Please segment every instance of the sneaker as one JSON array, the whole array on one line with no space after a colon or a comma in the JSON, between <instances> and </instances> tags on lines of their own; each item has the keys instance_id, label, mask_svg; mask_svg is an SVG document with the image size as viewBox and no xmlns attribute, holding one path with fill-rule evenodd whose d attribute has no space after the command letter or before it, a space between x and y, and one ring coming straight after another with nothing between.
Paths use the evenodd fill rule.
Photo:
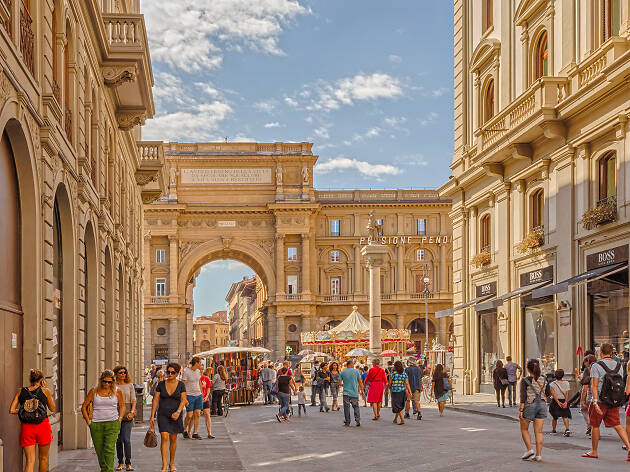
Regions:
<instances>
[{"instance_id":1,"label":"sneaker","mask_svg":"<svg viewBox=\"0 0 630 472\"><path fill-rule=\"evenodd\" d=\"M529 460L536 455L534 451L530 449L523 454L521 458L523 460Z\"/></svg>"},{"instance_id":2,"label":"sneaker","mask_svg":"<svg viewBox=\"0 0 630 472\"><path fill-rule=\"evenodd\" d=\"M198 440L202 440L202 439L199 434L195 433L190 437L193 439Z\"/></svg>"},{"instance_id":3,"label":"sneaker","mask_svg":"<svg viewBox=\"0 0 630 472\"><path fill-rule=\"evenodd\" d=\"M326 407L326 412L329 412L330 410L330 408L328 407Z\"/></svg>"},{"instance_id":4,"label":"sneaker","mask_svg":"<svg viewBox=\"0 0 630 472\"><path fill-rule=\"evenodd\" d=\"M344 421L343 425L344 427L348 427L351 425L349 423L345 423Z\"/></svg>"},{"instance_id":5,"label":"sneaker","mask_svg":"<svg viewBox=\"0 0 630 472\"><path fill-rule=\"evenodd\" d=\"M359 427L361 426L360 421L361 420L356 420L356 426Z\"/></svg>"},{"instance_id":6,"label":"sneaker","mask_svg":"<svg viewBox=\"0 0 630 472\"><path fill-rule=\"evenodd\" d=\"M283 418L283 421L288 423L289 422L289 418L288 417L284 417L286 418Z\"/></svg>"},{"instance_id":7,"label":"sneaker","mask_svg":"<svg viewBox=\"0 0 630 472\"><path fill-rule=\"evenodd\" d=\"M404 416L405 420L406 419L410 418L410 414L409 413L405 413Z\"/></svg>"},{"instance_id":8,"label":"sneaker","mask_svg":"<svg viewBox=\"0 0 630 472\"><path fill-rule=\"evenodd\" d=\"M552 429L551 433L554 434L558 433L557 432L555 429Z\"/></svg>"},{"instance_id":9,"label":"sneaker","mask_svg":"<svg viewBox=\"0 0 630 472\"><path fill-rule=\"evenodd\" d=\"M535 456L529 460L532 460L530 461L540 462L542 461L542 457L540 456Z\"/></svg>"},{"instance_id":10,"label":"sneaker","mask_svg":"<svg viewBox=\"0 0 630 472\"><path fill-rule=\"evenodd\" d=\"M189 439L189 435L187 431L184 431L183 434L183 438L185 439Z\"/></svg>"},{"instance_id":11,"label":"sneaker","mask_svg":"<svg viewBox=\"0 0 630 472\"><path fill-rule=\"evenodd\" d=\"M565 437L570 437L571 435L571 431L567 429L566 431L565 429L564 436Z\"/></svg>"},{"instance_id":12,"label":"sneaker","mask_svg":"<svg viewBox=\"0 0 630 472\"><path fill-rule=\"evenodd\" d=\"M216 437L211 434L208 434L207 438L208 437L209 439L213 439Z\"/></svg>"},{"instance_id":13,"label":"sneaker","mask_svg":"<svg viewBox=\"0 0 630 472\"><path fill-rule=\"evenodd\" d=\"M422 419L422 415L423 414L419 413L417 415L417 420L421 420Z\"/></svg>"},{"instance_id":14,"label":"sneaker","mask_svg":"<svg viewBox=\"0 0 630 472\"><path fill-rule=\"evenodd\" d=\"M278 422L280 423L282 422L282 418L280 414L278 413L275 415Z\"/></svg>"}]
</instances>

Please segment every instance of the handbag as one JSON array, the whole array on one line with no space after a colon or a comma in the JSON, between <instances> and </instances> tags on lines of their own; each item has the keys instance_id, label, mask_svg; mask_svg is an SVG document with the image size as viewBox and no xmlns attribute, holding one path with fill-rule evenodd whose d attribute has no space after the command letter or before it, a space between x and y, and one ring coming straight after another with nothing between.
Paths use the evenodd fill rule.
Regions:
<instances>
[{"instance_id":1,"label":"handbag","mask_svg":"<svg viewBox=\"0 0 630 472\"><path fill-rule=\"evenodd\" d=\"M157 447L158 443L157 435L156 434L153 429L148 429L145 435L144 442L144 446L149 448L153 448Z\"/></svg>"},{"instance_id":2,"label":"handbag","mask_svg":"<svg viewBox=\"0 0 630 472\"><path fill-rule=\"evenodd\" d=\"M508 379L502 378L498 379L500 380L501 385L507 386L509 383Z\"/></svg>"},{"instance_id":3,"label":"handbag","mask_svg":"<svg viewBox=\"0 0 630 472\"><path fill-rule=\"evenodd\" d=\"M448 392L449 391L452 389L451 385L447 377L445 377L443 378L444 386L444 391Z\"/></svg>"}]
</instances>

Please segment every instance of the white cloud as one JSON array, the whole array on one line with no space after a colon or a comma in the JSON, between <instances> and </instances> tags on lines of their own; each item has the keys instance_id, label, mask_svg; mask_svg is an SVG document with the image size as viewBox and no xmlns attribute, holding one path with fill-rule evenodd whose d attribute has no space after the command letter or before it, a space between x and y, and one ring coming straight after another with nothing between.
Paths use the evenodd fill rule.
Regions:
<instances>
[{"instance_id":1,"label":"white cloud","mask_svg":"<svg viewBox=\"0 0 630 472\"><path fill-rule=\"evenodd\" d=\"M370 138L379 136L381 132L380 128L375 127L373 128L368 129L364 135L365 138Z\"/></svg>"},{"instance_id":2,"label":"white cloud","mask_svg":"<svg viewBox=\"0 0 630 472\"><path fill-rule=\"evenodd\" d=\"M361 161L357 159L340 156L338 157L332 158L325 162L320 163L315 166L316 172L323 174L338 171L354 170L359 172L362 176L375 178L377 180L382 180L383 176L388 175L397 175L401 173L401 170L395 166L387 164L373 164L366 161Z\"/></svg>"},{"instance_id":3,"label":"white cloud","mask_svg":"<svg viewBox=\"0 0 630 472\"><path fill-rule=\"evenodd\" d=\"M301 5L298 0L189 0L167 1L151 0L142 3L153 61L163 62L172 67L190 72L216 68L222 64L224 49L242 50L248 48L268 54L280 55L284 54L277 43L284 27L299 16L309 14L310 10Z\"/></svg>"},{"instance_id":4,"label":"white cloud","mask_svg":"<svg viewBox=\"0 0 630 472\"><path fill-rule=\"evenodd\" d=\"M278 122L271 122L264 124L264 128L269 128L267 129L273 128L277 128L281 127L281 124Z\"/></svg>"},{"instance_id":5,"label":"white cloud","mask_svg":"<svg viewBox=\"0 0 630 472\"><path fill-rule=\"evenodd\" d=\"M295 108L296 107L298 106L298 102L294 99L290 97L285 97L284 100L285 103L291 107Z\"/></svg>"},{"instance_id":6,"label":"white cloud","mask_svg":"<svg viewBox=\"0 0 630 472\"><path fill-rule=\"evenodd\" d=\"M306 116L308 117L304 118L304 121L310 124L311 123L313 123L313 117L311 116Z\"/></svg>"},{"instance_id":7,"label":"white cloud","mask_svg":"<svg viewBox=\"0 0 630 472\"><path fill-rule=\"evenodd\" d=\"M238 270L249 273L253 270L248 266L238 261L230 260L218 260L209 263L203 266L202 267L200 272L203 273L214 270L223 270L236 271Z\"/></svg>"},{"instance_id":8,"label":"white cloud","mask_svg":"<svg viewBox=\"0 0 630 472\"><path fill-rule=\"evenodd\" d=\"M216 134L222 121L233 111L228 103L217 100L192 106L184 111L178 111L156 115L153 119L149 120L143 130L143 139L167 141L190 140L200 141L217 139Z\"/></svg>"},{"instance_id":9,"label":"white cloud","mask_svg":"<svg viewBox=\"0 0 630 472\"><path fill-rule=\"evenodd\" d=\"M403 124L407 122L407 118L405 117L401 117L393 116L391 117L387 117L383 120L385 124L393 128L396 128Z\"/></svg>"},{"instance_id":10,"label":"white cloud","mask_svg":"<svg viewBox=\"0 0 630 472\"><path fill-rule=\"evenodd\" d=\"M420 124L420 126L424 127L427 126L432 123L438 118L439 114L434 112L430 112L425 118L421 119Z\"/></svg>"},{"instance_id":11,"label":"white cloud","mask_svg":"<svg viewBox=\"0 0 630 472\"><path fill-rule=\"evenodd\" d=\"M381 135L382 129L378 127L372 127L367 130L363 133L357 133L353 134L351 138L343 141L343 145L350 146L355 143L363 140L377 137Z\"/></svg>"},{"instance_id":12,"label":"white cloud","mask_svg":"<svg viewBox=\"0 0 630 472\"><path fill-rule=\"evenodd\" d=\"M220 92L210 83L196 82L194 85L198 87L200 89L206 94L214 98L219 96Z\"/></svg>"},{"instance_id":13,"label":"white cloud","mask_svg":"<svg viewBox=\"0 0 630 472\"><path fill-rule=\"evenodd\" d=\"M389 55L388 58L389 62L396 64L398 64L402 62L402 58L400 56L391 54L393 55Z\"/></svg>"},{"instance_id":14,"label":"white cloud","mask_svg":"<svg viewBox=\"0 0 630 472\"><path fill-rule=\"evenodd\" d=\"M431 91L431 95L436 98L440 97L445 94L448 90L447 88L439 88Z\"/></svg>"},{"instance_id":15,"label":"white cloud","mask_svg":"<svg viewBox=\"0 0 630 472\"><path fill-rule=\"evenodd\" d=\"M260 112L271 113L276 109L277 103L275 100L271 99L272 100L263 100L256 102L253 104L253 108Z\"/></svg>"},{"instance_id":16,"label":"white cloud","mask_svg":"<svg viewBox=\"0 0 630 472\"><path fill-rule=\"evenodd\" d=\"M329 139L330 136L328 130L328 126L324 126L314 129L314 134L318 137L322 139Z\"/></svg>"},{"instance_id":17,"label":"white cloud","mask_svg":"<svg viewBox=\"0 0 630 472\"><path fill-rule=\"evenodd\" d=\"M429 165L425 158L423 154L417 153L413 154L398 156L393 159L394 163L399 165L414 166L418 166L425 167Z\"/></svg>"}]
</instances>

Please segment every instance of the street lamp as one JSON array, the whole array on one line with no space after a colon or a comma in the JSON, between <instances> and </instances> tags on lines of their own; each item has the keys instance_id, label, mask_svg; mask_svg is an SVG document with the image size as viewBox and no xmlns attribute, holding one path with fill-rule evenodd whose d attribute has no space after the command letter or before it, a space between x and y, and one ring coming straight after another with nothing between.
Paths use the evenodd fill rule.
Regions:
<instances>
[{"instance_id":1,"label":"street lamp","mask_svg":"<svg viewBox=\"0 0 630 472\"><path fill-rule=\"evenodd\" d=\"M424 284L424 288L423 292L425 300L425 353L428 349L429 344L428 325L428 307L429 285L430 279L426 273L423 280Z\"/></svg>"}]
</instances>

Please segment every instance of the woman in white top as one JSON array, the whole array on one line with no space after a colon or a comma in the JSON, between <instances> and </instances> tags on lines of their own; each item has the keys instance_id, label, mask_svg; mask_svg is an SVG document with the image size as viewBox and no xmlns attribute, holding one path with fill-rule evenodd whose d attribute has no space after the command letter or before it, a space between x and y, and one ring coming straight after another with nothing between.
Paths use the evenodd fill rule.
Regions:
<instances>
[{"instance_id":1,"label":"woman in white top","mask_svg":"<svg viewBox=\"0 0 630 472\"><path fill-rule=\"evenodd\" d=\"M212 412L216 413L217 416L223 416L222 401L226 391L226 382L228 378L225 369L224 365L219 365L217 372L214 376L212 380L213 391L212 396Z\"/></svg>"},{"instance_id":2,"label":"woman in white top","mask_svg":"<svg viewBox=\"0 0 630 472\"><path fill-rule=\"evenodd\" d=\"M564 372L561 368L554 372L555 380L550 383L550 388L553 399L549 407L549 412L552 417L552 433L556 433L557 419L562 417L565 427L564 437L570 437L569 420L572 416L568 403L570 397L569 393L570 389L569 381L563 380Z\"/></svg>"},{"instance_id":3,"label":"woman in white top","mask_svg":"<svg viewBox=\"0 0 630 472\"><path fill-rule=\"evenodd\" d=\"M122 393L126 414L121 424L120 432L116 444L116 450L118 461L118 465L115 471L123 471L121 470L131 471L135 470L131 463L131 431L136 409L136 395L134 385L131 381L128 370L125 366L118 366L114 368L114 373L116 377L116 385L118 390Z\"/></svg>"},{"instance_id":4,"label":"woman in white top","mask_svg":"<svg viewBox=\"0 0 630 472\"><path fill-rule=\"evenodd\" d=\"M90 429L91 435L101 472L112 472L114 467L114 458L116 441L120 432L121 423L125 414L125 406L122 393L114 384L114 371L106 370L101 373L97 387L90 389L82 406L82 415Z\"/></svg>"}]
</instances>

